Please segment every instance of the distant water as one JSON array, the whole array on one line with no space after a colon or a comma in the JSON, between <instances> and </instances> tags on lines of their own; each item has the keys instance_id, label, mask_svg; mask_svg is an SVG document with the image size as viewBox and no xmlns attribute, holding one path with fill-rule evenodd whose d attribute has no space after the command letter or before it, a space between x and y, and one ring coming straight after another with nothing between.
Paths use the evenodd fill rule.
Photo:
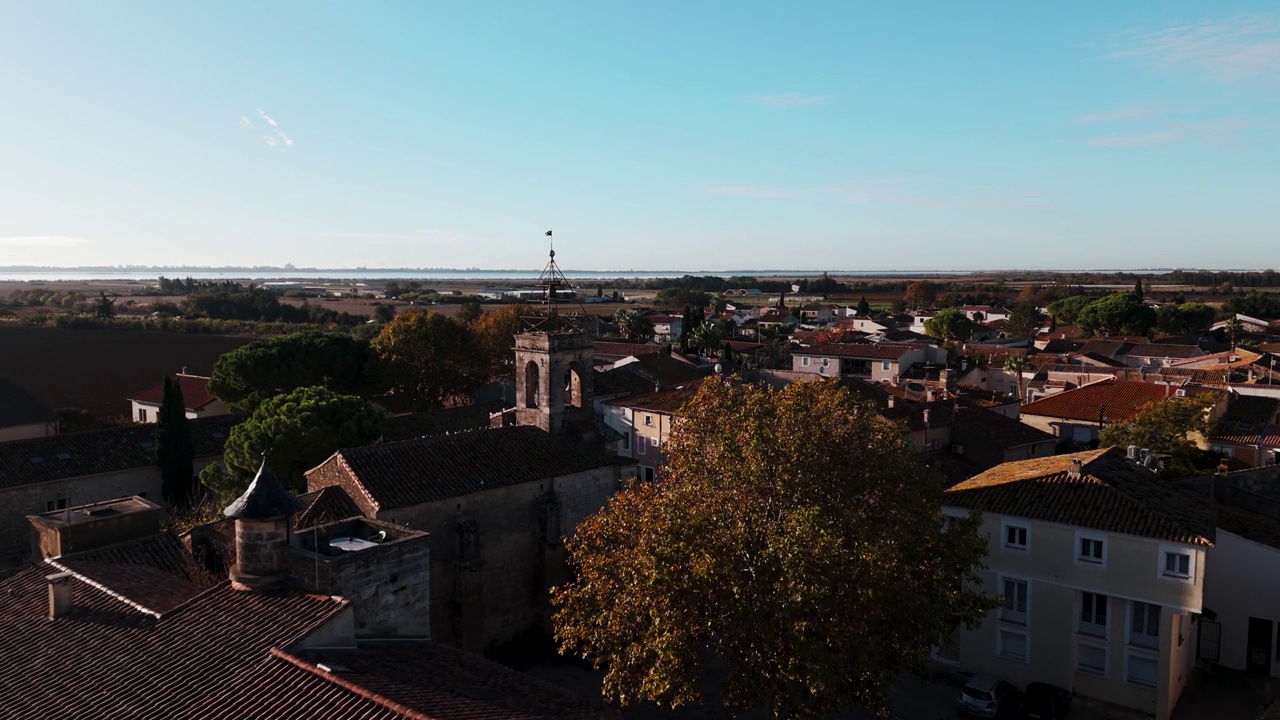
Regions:
<instances>
[{"instance_id":1,"label":"distant water","mask_svg":"<svg viewBox=\"0 0 1280 720\"><path fill-rule=\"evenodd\" d=\"M132 270L124 271L72 269L22 270L0 269L0 281L54 282L59 281L155 281L159 276L208 280L299 281L437 280L442 281L480 281L535 280L541 275L541 270L438 270L434 269L354 270L288 270L278 269L256 270ZM761 278L812 276L820 274L822 270L651 271L583 271L565 270L564 275L571 280L607 280L676 278L687 275L746 276ZM974 271L921 270L901 271L828 270L831 275L869 277L942 276L960 276L970 274ZM1122 271L1141 275L1169 273L1170 269L1131 269ZM1063 272L1118 272L1118 270L1064 270Z\"/></svg>"},{"instance_id":2,"label":"distant water","mask_svg":"<svg viewBox=\"0 0 1280 720\"><path fill-rule=\"evenodd\" d=\"M514 270L500 271L466 270L240 270L217 271L181 270L165 271L86 271L70 269L26 272L0 269L0 281L52 282L57 281L155 281L159 276L205 280L305 281L431 280L468 281L537 280L541 270ZM599 280L677 278L686 275L742 275L760 278L814 276L823 271L580 271L564 270L567 279ZM850 271L860 276L875 276L964 275L969 271Z\"/></svg>"}]
</instances>

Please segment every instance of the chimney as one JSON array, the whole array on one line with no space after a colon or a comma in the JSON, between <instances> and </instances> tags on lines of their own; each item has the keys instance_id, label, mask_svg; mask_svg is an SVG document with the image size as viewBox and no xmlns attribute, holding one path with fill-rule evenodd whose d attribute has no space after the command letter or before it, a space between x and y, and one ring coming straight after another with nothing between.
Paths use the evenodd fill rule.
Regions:
<instances>
[{"instance_id":1,"label":"chimney","mask_svg":"<svg viewBox=\"0 0 1280 720\"><path fill-rule=\"evenodd\" d=\"M64 617L73 609L73 590L71 582L74 573L68 572L61 572L47 576L49 605L48 614L49 620L56 620Z\"/></svg>"},{"instance_id":2,"label":"chimney","mask_svg":"<svg viewBox=\"0 0 1280 720\"><path fill-rule=\"evenodd\" d=\"M1069 477L1072 479L1081 479L1083 464L1081 458L1071 458L1071 466L1069 472Z\"/></svg>"},{"instance_id":3,"label":"chimney","mask_svg":"<svg viewBox=\"0 0 1280 720\"><path fill-rule=\"evenodd\" d=\"M237 563L230 571L233 589L255 591L274 585L280 578L293 515L305 508L305 504L285 489L271 470L265 465L265 457L256 475L246 492L224 510L226 516L235 520L235 546Z\"/></svg>"},{"instance_id":4,"label":"chimney","mask_svg":"<svg viewBox=\"0 0 1280 720\"><path fill-rule=\"evenodd\" d=\"M887 409L893 409L895 404L895 398L893 395L889 395L886 399L887 405L886 404Z\"/></svg>"}]
</instances>

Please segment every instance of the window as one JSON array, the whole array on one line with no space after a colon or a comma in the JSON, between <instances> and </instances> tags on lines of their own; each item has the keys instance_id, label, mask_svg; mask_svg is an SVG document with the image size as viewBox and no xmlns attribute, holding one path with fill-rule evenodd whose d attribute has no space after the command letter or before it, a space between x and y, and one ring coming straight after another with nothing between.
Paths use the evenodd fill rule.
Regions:
<instances>
[{"instance_id":1,"label":"window","mask_svg":"<svg viewBox=\"0 0 1280 720\"><path fill-rule=\"evenodd\" d=\"M1082 601L1079 628L1080 633L1104 637L1107 633L1107 616L1108 598L1104 595L1084 591L1081 595Z\"/></svg>"},{"instance_id":2,"label":"window","mask_svg":"<svg viewBox=\"0 0 1280 720\"><path fill-rule=\"evenodd\" d=\"M1164 567L1163 574L1167 576L1188 579L1191 577L1191 557L1189 553L1173 551L1166 551L1164 554Z\"/></svg>"},{"instance_id":3,"label":"window","mask_svg":"<svg viewBox=\"0 0 1280 720\"><path fill-rule=\"evenodd\" d=\"M146 422L146 410L143 408L138 408L138 418L139 422Z\"/></svg>"},{"instance_id":4,"label":"window","mask_svg":"<svg viewBox=\"0 0 1280 720\"><path fill-rule=\"evenodd\" d=\"M1126 659L1127 668L1126 681L1133 684L1152 688L1156 687L1157 667L1157 659L1152 656L1129 654Z\"/></svg>"},{"instance_id":5,"label":"window","mask_svg":"<svg viewBox=\"0 0 1280 720\"><path fill-rule=\"evenodd\" d=\"M1026 633L1001 628L998 634L998 654L1002 657L1023 662L1027 662L1028 648L1028 637Z\"/></svg>"},{"instance_id":6,"label":"window","mask_svg":"<svg viewBox=\"0 0 1280 720\"><path fill-rule=\"evenodd\" d=\"M48 512L65 509L68 503L64 497L56 500L47 501L46 506L46 511Z\"/></svg>"},{"instance_id":7,"label":"window","mask_svg":"<svg viewBox=\"0 0 1280 720\"><path fill-rule=\"evenodd\" d=\"M1107 672L1107 647L1088 643L1079 643L1077 651L1077 666L1079 670L1106 677Z\"/></svg>"},{"instance_id":8,"label":"window","mask_svg":"<svg viewBox=\"0 0 1280 720\"><path fill-rule=\"evenodd\" d=\"M624 433L621 438L621 449L624 451L630 451L631 445L631 433Z\"/></svg>"},{"instance_id":9,"label":"window","mask_svg":"<svg viewBox=\"0 0 1280 720\"><path fill-rule=\"evenodd\" d=\"M645 426L653 426L653 416L646 413L643 417L643 421Z\"/></svg>"},{"instance_id":10,"label":"window","mask_svg":"<svg viewBox=\"0 0 1280 720\"><path fill-rule=\"evenodd\" d=\"M801 364L806 367L811 365L811 358L807 356L801 357Z\"/></svg>"},{"instance_id":11,"label":"window","mask_svg":"<svg viewBox=\"0 0 1280 720\"><path fill-rule=\"evenodd\" d=\"M1026 581L1009 578L1004 578L1003 583L1003 601L1000 614L1000 620L1025 625L1027 621L1028 603L1028 585Z\"/></svg>"},{"instance_id":12,"label":"window","mask_svg":"<svg viewBox=\"0 0 1280 720\"><path fill-rule=\"evenodd\" d=\"M636 440L635 442L637 454L642 455L646 454L648 445L646 439L638 433L636 433Z\"/></svg>"},{"instance_id":13,"label":"window","mask_svg":"<svg viewBox=\"0 0 1280 720\"><path fill-rule=\"evenodd\" d=\"M822 366L825 367L829 366L830 362L830 358L822 358Z\"/></svg>"},{"instance_id":14,"label":"window","mask_svg":"<svg viewBox=\"0 0 1280 720\"><path fill-rule=\"evenodd\" d=\"M1159 646L1159 635L1161 607L1157 605L1134 601L1132 605L1129 642L1131 645L1155 648Z\"/></svg>"},{"instance_id":15,"label":"window","mask_svg":"<svg viewBox=\"0 0 1280 720\"><path fill-rule=\"evenodd\" d=\"M887 372L891 370L891 363L888 361L882 361L882 371Z\"/></svg>"},{"instance_id":16,"label":"window","mask_svg":"<svg viewBox=\"0 0 1280 720\"><path fill-rule=\"evenodd\" d=\"M1008 549L1024 551L1028 549L1028 529L1024 526L1009 524L1005 524L1003 529L1004 539L1004 547Z\"/></svg>"},{"instance_id":17,"label":"window","mask_svg":"<svg viewBox=\"0 0 1280 720\"><path fill-rule=\"evenodd\" d=\"M656 474L654 467L645 466L641 466L641 476L644 482L652 482L655 480Z\"/></svg>"},{"instance_id":18,"label":"window","mask_svg":"<svg viewBox=\"0 0 1280 720\"><path fill-rule=\"evenodd\" d=\"M1077 533L1078 561L1094 564L1105 565L1105 541L1102 536Z\"/></svg>"}]
</instances>

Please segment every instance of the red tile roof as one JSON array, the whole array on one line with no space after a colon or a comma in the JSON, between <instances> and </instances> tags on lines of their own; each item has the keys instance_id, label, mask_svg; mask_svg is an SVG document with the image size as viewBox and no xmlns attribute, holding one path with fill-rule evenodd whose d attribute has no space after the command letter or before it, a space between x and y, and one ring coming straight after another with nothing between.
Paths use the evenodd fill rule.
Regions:
<instances>
[{"instance_id":1,"label":"red tile roof","mask_svg":"<svg viewBox=\"0 0 1280 720\"><path fill-rule=\"evenodd\" d=\"M1277 422L1277 413L1280 409L1280 399L1263 396L1240 395L1233 393L1228 402L1227 410L1214 427L1211 434L1212 440L1240 444L1280 445L1280 426Z\"/></svg>"},{"instance_id":2,"label":"red tile roof","mask_svg":"<svg viewBox=\"0 0 1280 720\"><path fill-rule=\"evenodd\" d=\"M1213 544L1214 517L1211 497L1194 494L1173 482L1162 478L1126 458L1123 450L1113 447L1086 452L1002 464L948 489L943 498L943 504L984 512L1059 523L1072 526L1181 543L1209 546ZM1081 474L1073 479L1070 472L1073 458L1082 461Z\"/></svg>"},{"instance_id":3,"label":"red tile roof","mask_svg":"<svg viewBox=\"0 0 1280 720\"><path fill-rule=\"evenodd\" d=\"M113 718L164 719L194 717L193 710L210 692L259 667L271 647L289 647L333 618L347 606L345 601L306 595L236 592L225 582L156 617L78 579L72 579L73 608L63 618L48 620L47 576L57 571L54 566L40 563L0 583L0 690L5 716L35 720L59 718Z\"/></svg>"},{"instance_id":4,"label":"red tile roof","mask_svg":"<svg viewBox=\"0 0 1280 720\"><path fill-rule=\"evenodd\" d=\"M1132 357L1182 359L1198 357L1206 354L1196 345L1192 345L1157 343L1134 345L1127 354Z\"/></svg>"},{"instance_id":5,"label":"red tile roof","mask_svg":"<svg viewBox=\"0 0 1280 720\"><path fill-rule=\"evenodd\" d=\"M1124 422L1136 416L1147 404L1173 398L1176 388L1161 384L1105 379L1100 381L1038 400L1023 406L1021 411L1023 415L1028 415L1098 422L1101 412L1109 423ZM1212 392L1200 389L1197 393Z\"/></svg>"},{"instance_id":6,"label":"red tile roof","mask_svg":"<svg viewBox=\"0 0 1280 720\"><path fill-rule=\"evenodd\" d=\"M205 720L238 720L242 718L296 718L300 720L354 719L369 720L408 718L415 720L541 720L546 719L587 720L620 718L619 711L579 697L563 689L468 653L431 642L366 643L349 650L304 650L291 652L275 649L255 673L243 675L241 681L212 696L194 714Z\"/></svg>"},{"instance_id":7,"label":"red tile roof","mask_svg":"<svg viewBox=\"0 0 1280 720\"><path fill-rule=\"evenodd\" d=\"M638 356L659 353L663 346L653 343L637 343L593 341L594 355L597 359L618 359L630 356Z\"/></svg>"},{"instance_id":8,"label":"red tile roof","mask_svg":"<svg viewBox=\"0 0 1280 720\"><path fill-rule=\"evenodd\" d=\"M610 400L606 404L613 406L670 414L674 414L696 394L701 384L699 380L675 388Z\"/></svg>"},{"instance_id":9,"label":"red tile roof","mask_svg":"<svg viewBox=\"0 0 1280 720\"><path fill-rule=\"evenodd\" d=\"M339 450L321 465L307 472L308 486L314 490L325 485L342 484L360 506L364 501L357 493L381 510L405 507L560 475L565 475L628 462L602 450L527 425L489 429Z\"/></svg>"},{"instance_id":10,"label":"red tile roof","mask_svg":"<svg viewBox=\"0 0 1280 720\"><path fill-rule=\"evenodd\" d=\"M183 374L178 374L173 377L177 381L182 394L185 406L188 411L199 410L217 399L208 392L207 387L210 378ZM163 394L163 381L141 391L130 397L129 401L152 404L157 406L161 405Z\"/></svg>"}]
</instances>

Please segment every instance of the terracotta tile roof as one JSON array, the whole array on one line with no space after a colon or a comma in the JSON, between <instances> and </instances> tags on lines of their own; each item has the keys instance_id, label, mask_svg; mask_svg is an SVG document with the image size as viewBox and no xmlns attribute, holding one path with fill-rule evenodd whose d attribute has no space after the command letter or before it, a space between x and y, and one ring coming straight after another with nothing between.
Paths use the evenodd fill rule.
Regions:
<instances>
[{"instance_id":1,"label":"terracotta tile roof","mask_svg":"<svg viewBox=\"0 0 1280 720\"><path fill-rule=\"evenodd\" d=\"M1041 352L1049 354L1066 354L1073 353L1081 349L1084 343L1073 339L1053 339L1048 341Z\"/></svg>"},{"instance_id":2,"label":"terracotta tile roof","mask_svg":"<svg viewBox=\"0 0 1280 720\"><path fill-rule=\"evenodd\" d=\"M248 718L296 718L300 720L412 718L416 720L539 720L546 719L587 720L620 718L619 711L579 697L563 689L457 649L429 642L368 643L346 650L303 650L290 653L275 648L257 672L245 677L199 707L196 716L212 720ZM287 688L290 692L273 692L277 688Z\"/></svg>"},{"instance_id":3,"label":"terracotta tile roof","mask_svg":"<svg viewBox=\"0 0 1280 720\"><path fill-rule=\"evenodd\" d=\"M1005 449L1044 442L1056 442L1056 438L1050 434L1002 414L980 407L967 407L962 405L955 415L953 427L974 433L994 444Z\"/></svg>"},{"instance_id":4,"label":"terracotta tile roof","mask_svg":"<svg viewBox=\"0 0 1280 720\"><path fill-rule=\"evenodd\" d=\"M1163 343L1151 343L1140 345L1135 345L1127 354L1132 357L1182 359L1198 357L1206 354L1196 345L1187 345Z\"/></svg>"},{"instance_id":5,"label":"terracotta tile roof","mask_svg":"<svg viewBox=\"0 0 1280 720\"><path fill-rule=\"evenodd\" d=\"M910 431L917 432L929 429L936 429L951 426L954 420L954 404L949 400L940 400L929 403L909 402L895 402L894 407L881 409L880 414L887 419L904 423ZM926 412L928 418L926 423Z\"/></svg>"},{"instance_id":6,"label":"terracotta tile roof","mask_svg":"<svg viewBox=\"0 0 1280 720\"><path fill-rule=\"evenodd\" d=\"M818 357L835 357L865 359L877 359L898 360L910 351L924 349L924 345L905 343L846 343L844 344L828 344L795 353L797 354Z\"/></svg>"},{"instance_id":7,"label":"terracotta tile roof","mask_svg":"<svg viewBox=\"0 0 1280 720\"><path fill-rule=\"evenodd\" d=\"M208 377L182 374L178 374L174 376L181 390L185 406L188 411L196 411L217 399L207 391ZM158 406L162 403L163 391L163 382L159 382L131 396L129 400Z\"/></svg>"},{"instance_id":8,"label":"terracotta tile roof","mask_svg":"<svg viewBox=\"0 0 1280 720\"><path fill-rule=\"evenodd\" d=\"M1018 398L1013 395L1006 394L968 384L957 384L958 394L961 402L978 407L988 408L1004 406L1018 403Z\"/></svg>"},{"instance_id":9,"label":"terracotta tile roof","mask_svg":"<svg viewBox=\"0 0 1280 720\"><path fill-rule=\"evenodd\" d=\"M55 412L7 378L0 378L0 428L24 425L55 422L58 418Z\"/></svg>"},{"instance_id":10,"label":"terracotta tile roof","mask_svg":"<svg viewBox=\"0 0 1280 720\"><path fill-rule=\"evenodd\" d=\"M1072 358L1078 358L1081 364L1102 366L1107 367L1122 368L1127 367L1125 363L1093 352L1082 352Z\"/></svg>"},{"instance_id":11,"label":"terracotta tile roof","mask_svg":"<svg viewBox=\"0 0 1280 720\"><path fill-rule=\"evenodd\" d=\"M1038 400L1022 406L1021 414L1095 422L1099 420L1100 413L1104 413L1108 423L1127 421L1137 415L1147 404L1173 398L1176 388L1161 384L1105 379L1100 381ZM1213 392L1205 389L1197 392Z\"/></svg>"},{"instance_id":12,"label":"terracotta tile roof","mask_svg":"<svg viewBox=\"0 0 1280 720\"><path fill-rule=\"evenodd\" d=\"M388 441L406 440L418 437L485 428L490 425L490 416L505 409L506 402L499 400L454 407L433 409L386 419L384 426L383 438Z\"/></svg>"},{"instance_id":13,"label":"terracotta tile roof","mask_svg":"<svg viewBox=\"0 0 1280 720\"><path fill-rule=\"evenodd\" d=\"M343 611L346 602L306 595L236 592L226 583L204 592L157 618L80 580L72 578L73 609L57 620L48 620L47 576L57 571L48 563L34 566L0 583L0 691L6 716L37 720L59 718L112 718L163 719L195 717L193 710L208 694L260 666L271 647L292 645Z\"/></svg>"},{"instance_id":14,"label":"terracotta tile roof","mask_svg":"<svg viewBox=\"0 0 1280 720\"><path fill-rule=\"evenodd\" d=\"M1116 358L1126 356L1134 346L1133 343L1119 340L1093 339L1085 342L1080 348L1080 352L1085 353L1089 353L1109 358Z\"/></svg>"},{"instance_id":15,"label":"terracotta tile roof","mask_svg":"<svg viewBox=\"0 0 1280 720\"><path fill-rule=\"evenodd\" d=\"M675 388L615 399L608 401L607 405L668 414L674 414L696 394L701 384L701 379Z\"/></svg>"},{"instance_id":16,"label":"terracotta tile roof","mask_svg":"<svg viewBox=\"0 0 1280 720\"><path fill-rule=\"evenodd\" d=\"M630 362L623 366L631 369L644 377L663 386L670 386L682 384L706 377L710 373L710 369L704 370L694 367L687 362L674 357L661 354L651 354L637 357L634 362Z\"/></svg>"},{"instance_id":17,"label":"terracotta tile roof","mask_svg":"<svg viewBox=\"0 0 1280 720\"><path fill-rule=\"evenodd\" d=\"M1216 424L1211 433L1212 440L1240 444L1280 444L1280 423L1277 423L1277 414L1280 410L1280 399L1263 396L1243 395L1232 393L1226 411ZM1276 436L1277 442L1267 442L1271 436Z\"/></svg>"},{"instance_id":18,"label":"terracotta tile roof","mask_svg":"<svg viewBox=\"0 0 1280 720\"><path fill-rule=\"evenodd\" d=\"M637 356L661 352L662 346L654 343L636 343L601 341L593 341L594 355L597 360L604 359L619 359L630 356Z\"/></svg>"},{"instance_id":19,"label":"terracotta tile roof","mask_svg":"<svg viewBox=\"0 0 1280 720\"><path fill-rule=\"evenodd\" d=\"M1086 452L1002 464L948 489L943 498L943 504L984 512L1059 523L1072 526L1175 542L1208 546L1213 544L1214 513L1210 496L1194 494L1126 459L1123 449L1113 447ZM1080 477L1072 478L1070 472L1073 458L1083 462Z\"/></svg>"},{"instance_id":20,"label":"terracotta tile roof","mask_svg":"<svg viewBox=\"0 0 1280 720\"><path fill-rule=\"evenodd\" d=\"M1217 528L1244 538L1280 549L1280 520L1245 507L1220 501L1217 506Z\"/></svg>"},{"instance_id":21,"label":"terracotta tile roof","mask_svg":"<svg viewBox=\"0 0 1280 720\"><path fill-rule=\"evenodd\" d=\"M134 424L116 428L0 443L0 488L20 486L84 476L155 466L154 424ZM226 415L189 420L198 458L220 457L230 428L242 418L235 415Z\"/></svg>"},{"instance_id":22,"label":"terracotta tile roof","mask_svg":"<svg viewBox=\"0 0 1280 720\"><path fill-rule=\"evenodd\" d=\"M626 365L615 369L605 370L595 370L593 378L593 389L596 397L612 396L650 392L654 390L654 381L643 376L635 370Z\"/></svg>"},{"instance_id":23,"label":"terracotta tile roof","mask_svg":"<svg viewBox=\"0 0 1280 720\"><path fill-rule=\"evenodd\" d=\"M354 482L377 509L385 510L410 506L550 477L575 473L627 462L602 450L528 426L511 426L340 450L319 466L307 472L309 487L315 479L335 473Z\"/></svg>"},{"instance_id":24,"label":"terracotta tile roof","mask_svg":"<svg viewBox=\"0 0 1280 720\"><path fill-rule=\"evenodd\" d=\"M87 584L94 585L145 612L157 616L170 612L202 593L205 589L165 570L145 565L119 564L78 559L57 558L46 562L59 571L68 571Z\"/></svg>"}]
</instances>

